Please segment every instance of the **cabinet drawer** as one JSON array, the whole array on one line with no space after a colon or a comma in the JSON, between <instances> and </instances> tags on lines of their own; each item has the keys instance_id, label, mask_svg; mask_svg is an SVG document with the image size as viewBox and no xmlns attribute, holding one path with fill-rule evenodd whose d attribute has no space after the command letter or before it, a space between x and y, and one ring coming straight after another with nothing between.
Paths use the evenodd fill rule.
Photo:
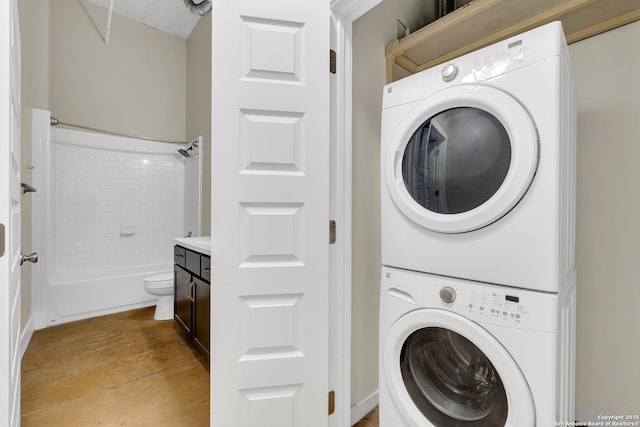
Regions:
<instances>
[{"instance_id":1,"label":"cabinet drawer","mask_svg":"<svg viewBox=\"0 0 640 427\"><path fill-rule=\"evenodd\" d=\"M190 271L191 273L196 274L200 274L200 254L196 252L190 250L186 250L186 269Z\"/></svg>"},{"instance_id":2,"label":"cabinet drawer","mask_svg":"<svg viewBox=\"0 0 640 427\"><path fill-rule=\"evenodd\" d=\"M200 260L201 264L201 267L200 276L207 281L210 281L210 257L202 255L201 256Z\"/></svg>"},{"instance_id":3,"label":"cabinet drawer","mask_svg":"<svg viewBox=\"0 0 640 427\"><path fill-rule=\"evenodd\" d=\"M184 267L186 266L186 249L179 246L174 246L174 263Z\"/></svg>"}]
</instances>

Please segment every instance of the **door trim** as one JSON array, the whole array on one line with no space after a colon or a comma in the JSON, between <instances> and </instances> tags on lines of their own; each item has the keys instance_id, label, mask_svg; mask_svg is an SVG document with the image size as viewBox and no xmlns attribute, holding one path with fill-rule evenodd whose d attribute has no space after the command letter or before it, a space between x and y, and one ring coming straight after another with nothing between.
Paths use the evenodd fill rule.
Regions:
<instances>
[{"instance_id":1,"label":"door trim","mask_svg":"<svg viewBox=\"0 0 640 427\"><path fill-rule=\"evenodd\" d=\"M338 233L336 244L332 245L330 257L330 373L329 383L336 389L336 412L328 419L331 427L349 427L352 423L351 388L351 312L352 290L351 272L352 258L351 236L352 232L352 40L352 23L383 0L331 0L331 37L330 46L337 54L336 74L331 75L330 113L331 131L331 184L330 192L331 218L336 220ZM371 402L372 408L378 403L376 399Z\"/></svg>"}]
</instances>

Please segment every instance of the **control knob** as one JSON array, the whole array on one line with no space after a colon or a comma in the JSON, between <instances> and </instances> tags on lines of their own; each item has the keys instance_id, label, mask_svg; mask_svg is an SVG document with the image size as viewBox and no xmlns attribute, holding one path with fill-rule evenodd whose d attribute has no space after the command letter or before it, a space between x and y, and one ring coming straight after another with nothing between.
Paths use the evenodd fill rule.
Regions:
<instances>
[{"instance_id":1,"label":"control knob","mask_svg":"<svg viewBox=\"0 0 640 427\"><path fill-rule=\"evenodd\" d=\"M441 74L443 81L448 82L454 80L457 75L459 70L457 66L453 64L448 64L442 69Z\"/></svg>"},{"instance_id":2,"label":"control knob","mask_svg":"<svg viewBox=\"0 0 640 427\"><path fill-rule=\"evenodd\" d=\"M456 292L454 288L450 286L443 286L440 291L439 294L442 300L446 303L452 303L455 301L456 297Z\"/></svg>"}]
</instances>

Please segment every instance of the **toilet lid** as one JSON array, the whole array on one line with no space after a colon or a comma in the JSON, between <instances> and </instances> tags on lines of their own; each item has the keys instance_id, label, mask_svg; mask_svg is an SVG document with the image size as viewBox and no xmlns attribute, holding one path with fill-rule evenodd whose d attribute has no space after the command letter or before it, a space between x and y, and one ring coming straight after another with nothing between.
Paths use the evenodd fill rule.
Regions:
<instances>
[{"instance_id":1,"label":"toilet lid","mask_svg":"<svg viewBox=\"0 0 640 427\"><path fill-rule=\"evenodd\" d=\"M145 282L156 282L173 281L174 275L173 271L167 271L169 272L164 272L149 276L144 279Z\"/></svg>"}]
</instances>

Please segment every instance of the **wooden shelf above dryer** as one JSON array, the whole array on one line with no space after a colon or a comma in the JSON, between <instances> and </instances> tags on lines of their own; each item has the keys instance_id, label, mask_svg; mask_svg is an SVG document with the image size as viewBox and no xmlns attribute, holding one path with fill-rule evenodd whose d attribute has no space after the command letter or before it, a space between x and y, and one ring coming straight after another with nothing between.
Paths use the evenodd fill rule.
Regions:
<instances>
[{"instance_id":1,"label":"wooden shelf above dryer","mask_svg":"<svg viewBox=\"0 0 640 427\"><path fill-rule=\"evenodd\" d=\"M410 74L416 73L475 50L547 23L557 20L562 21L568 43L572 43L640 19L640 0L475 0L465 6L401 39L388 44L386 48L387 66L387 82L391 82Z\"/></svg>"}]
</instances>

